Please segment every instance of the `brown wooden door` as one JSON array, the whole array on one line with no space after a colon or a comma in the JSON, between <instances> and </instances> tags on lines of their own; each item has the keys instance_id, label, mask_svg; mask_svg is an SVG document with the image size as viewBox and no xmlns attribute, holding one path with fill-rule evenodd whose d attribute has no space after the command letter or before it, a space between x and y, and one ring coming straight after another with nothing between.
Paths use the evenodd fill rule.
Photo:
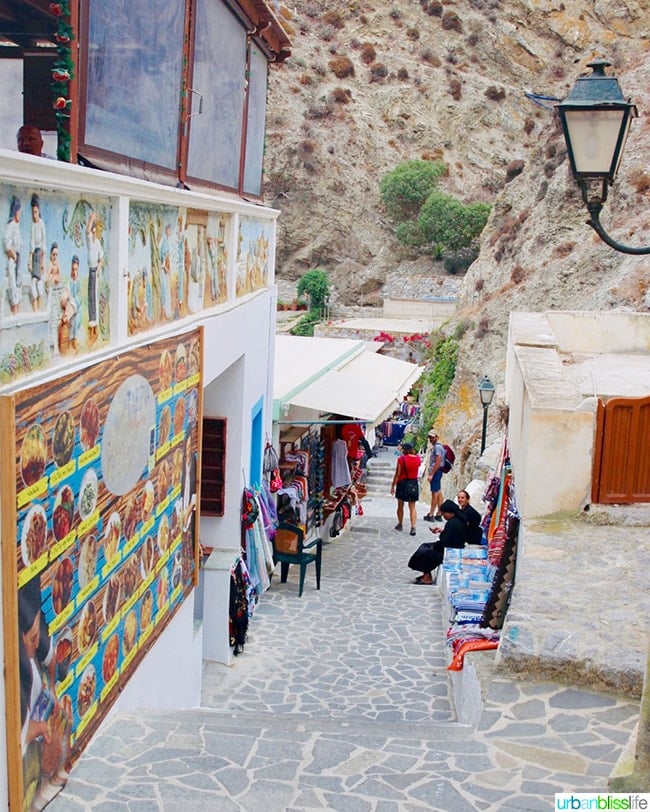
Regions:
<instances>
[{"instance_id":1,"label":"brown wooden door","mask_svg":"<svg viewBox=\"0 0 650 812\"><path fill-rule=\"evenodd\" d=\"M614 398L598 404L592 497L592 502L610 504L626 504L650 502L650 396L642 398Z\"/></svg>"}]
</instances>

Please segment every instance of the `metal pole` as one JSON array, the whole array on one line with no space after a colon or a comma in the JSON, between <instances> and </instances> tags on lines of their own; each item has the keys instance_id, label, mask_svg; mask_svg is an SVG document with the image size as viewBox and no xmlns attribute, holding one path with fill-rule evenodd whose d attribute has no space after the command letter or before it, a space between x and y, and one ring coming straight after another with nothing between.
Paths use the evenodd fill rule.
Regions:
<instances>
[{"instance_id":1,"label":"metal pole","mask_svg":"<svg viewBox=\"0 0 650 812\"><path fill-rule=\"evenodd\" d=\"M481 446L481 450L480 454L482 455L485 449L486 441L487 427L488 405L484 404L483 407L483 420L482 429Z\"/></svg>"}]
</instances>

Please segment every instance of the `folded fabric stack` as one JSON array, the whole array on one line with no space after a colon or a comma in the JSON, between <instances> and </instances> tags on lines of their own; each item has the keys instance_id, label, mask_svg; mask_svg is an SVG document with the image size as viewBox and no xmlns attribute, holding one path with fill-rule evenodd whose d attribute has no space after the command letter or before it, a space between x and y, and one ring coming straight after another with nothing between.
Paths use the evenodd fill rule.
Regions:
<instances>
[{"instance_id":1,"label":"folded fabric stack","mask_svg":"<svg viewBox=\"0 0 650 812\"><path fill-rule=\"evenodd\" d=\"M483 498L487 505L483 523L487 546L445 550L445 557L442 565L450 610L450 626L446 637L452 656L448 670L462 670L465 654L469 651L497 648L514 581L519 518L514 497L514 479L505 444L498 469L498 476L491 478Z\"/></svg>"}]
</instances>

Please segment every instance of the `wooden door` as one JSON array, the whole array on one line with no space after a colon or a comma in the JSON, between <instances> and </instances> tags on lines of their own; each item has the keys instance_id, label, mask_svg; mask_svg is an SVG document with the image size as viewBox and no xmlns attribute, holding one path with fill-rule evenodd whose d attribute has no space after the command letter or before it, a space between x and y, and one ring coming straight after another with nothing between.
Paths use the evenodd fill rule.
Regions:
<instances>
[{"instance_id":1,"label":"wooden door","mask_svg":"<svg viewBox=\"0 0 650 812\"><path fill-rule=\"evenodd\" d=\"M650 502L650 396L642 398L613 398L598 404L592 488L592 501L596 503L613 504L626 504Z\"/></svg>"}]
</instances>

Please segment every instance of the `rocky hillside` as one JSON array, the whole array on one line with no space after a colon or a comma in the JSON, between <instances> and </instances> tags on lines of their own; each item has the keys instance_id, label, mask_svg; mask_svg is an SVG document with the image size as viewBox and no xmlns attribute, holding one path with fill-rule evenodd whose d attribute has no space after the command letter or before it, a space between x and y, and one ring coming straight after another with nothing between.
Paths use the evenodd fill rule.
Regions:
<instances>
[{"instance_id":1,"label":"rocky hillside","mask_svg":"<svg viewBox=\"0 0 650 812\"><path fill-rule=\"evenodd\" d=\"M612 251L585 225L586 211L570 176L564 143L552 110L531 102L528 92L563 98L594 55L610 59L625 94L633 98L641 115L633 123L618 182L604 209L602 220L614 237L632 245L650 245L650 11L646 0L437 0L343 3L308 0L284 10L293 38L293 54L286 64L271 72L267 129L266 202L282 210L277 253L277 276L292 281L312 267L322 267L331 275L340 303L380 303L385 282L413 260L394 240L392 226L381 206L378 189L381 177L400 162L415 158L444 160L449 170L443 189L466 202L486 201L494 208L482 236L480 256L462 281L460 318L468 325L449 408L441 417L446 436L459 442L480 429L475 392L476 380L486 371L497 383L503 379L508 313L513 310L628 308L641 311L650 307L650 258L629 256ZM431 291L437 284L432 265Z\"/></svg>"}]
</instances>

